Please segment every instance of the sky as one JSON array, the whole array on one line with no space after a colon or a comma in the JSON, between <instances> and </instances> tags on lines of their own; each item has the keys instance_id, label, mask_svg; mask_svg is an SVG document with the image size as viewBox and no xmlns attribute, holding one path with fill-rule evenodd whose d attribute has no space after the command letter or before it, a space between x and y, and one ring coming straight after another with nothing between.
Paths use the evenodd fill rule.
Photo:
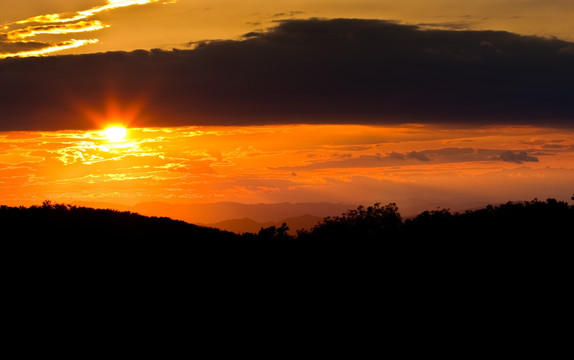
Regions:
<instances>
[{"instance_id":1,"label":"sky","mask_svg":"<svg viewBox=\"0 0 574 360\"><path fill-rule=\"evenodd\" d=\"M279 21L300 18L350 18L394 20L404 24L421 25L431 28L445 28L461 30L503 30L522 34L561 38L565 40L574 41L574 30L570 22L574 14L574 4L568 0L479 0L470 2L461 0L329 0L276 1L258 0L243 1L221 0L45 0L1 0L0 25L4 24L3 36L16 37L12 42L4 38L0 44L0 51L9 54L40 48L47 49L48 45L73 48L63 53L84 53L158 48L163 49L181 48L192 42L219 39L237 39L246 33L268 29Z\"/></svg>"},{"instance_id":2,"label":"sky","mask_svg":"<svg viewBox=\"0 0 574 360\"><path fill-rule=\"evenodd\" d=\"M177 204L200 202L282 203L315 202L365 204L393 202L410 207L436 206L452 207L549 197L568 201L574 192L574 61L574 2L567 0L509 0L505 1L409 0L250 1L134 0L99 1L85 0L0 1L0 204L29 205L48 199L57 202L95 201L133 205L151 200ZM125 139L109 139L104 130L113 124L129 128Z\"/></svg>"}]
</instances>

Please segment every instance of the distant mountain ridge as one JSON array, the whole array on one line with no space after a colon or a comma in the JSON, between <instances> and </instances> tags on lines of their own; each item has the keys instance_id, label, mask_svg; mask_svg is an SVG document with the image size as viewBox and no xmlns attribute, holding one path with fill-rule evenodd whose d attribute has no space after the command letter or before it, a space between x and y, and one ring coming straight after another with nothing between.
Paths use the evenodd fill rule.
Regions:
<instances>
[{"instance_id":1,"label":"distant mountain ridge","mask_svg":"<svg viewBox=\"0 0 574 360\"><path fill-rule=\"evenodd\" d=\"M272 226L281 227L284 222L289 228L288 234L292 235L296 235L298 230L304 229L305 230L309 230L322 221L325 218L307 214L305 215L291 218L287 218L278 222L258 222L250 218L236 219L232 219L210 224L197 224L200 225L215 228L226 231L230 231L238 234L245 233L258 233L263 228L267 228Z\"/></svg>"},{"instance_id":2,"label":"distant mountain ridge","mask_svg":"<svg viewBox=\"0 0 574 360\"><path fill-rule=\"evenodd\" d=\"M329 203L325 202L311 203L273 203L247 204L231 202L176 204L172 204L161 202L145 202L131 206L100 202L86 202L82 201L73 204L84 206L103 209L113 208L122 211L130 211L149 216L164 216L191 223L204 224L212 224L232 220L249 218L258 223L279 223L287 219L309 215L321 218L338 215L350 208L356 207L356 204Z\"/></svg>"},{"instance_id":3,"label":"distant mountain ridge","mask_svg":"<svg viewBox=\"0 0 574 360\"><path fill-rule=\"evenodd\" d=\"M297 203L267 203L251 204L232 202L202 203L172 204L164 202L143 202L131 206L108 202L99 202L80 201L72 203L76 205L102 209L116 209L120 211L129 211L148 216L163 216L192 223L205 224L213 224L231 220L244 219L248 218L258 223L280 223L288 219L309 215L322 218L339 215L349 209L357 207L360 203L341 203L319 202ZM470 200L454 204L441 201L432 201L415 198L396 201L404 217L415 216L421 212L429 209L446 208L456 211L461 211L469 209L477 209L487 205L487 201L476 201Z\"/></svg>"},{"instance_id":4,"label":"distant mountain ridge","mask_svg":"<svg viewBox=\"0 0 574 360\"><path fill-rule=\"evenodd\" d=\"M172 204L161 202L143 202L132 206L100 202L80 202L76 205L102 209L116 209L120 211L128 211L147 216L163 216L178 220L240 234L245 233L257 233L263 228L267 228L272 226L279 227L285 222L289 228L288 235L296 235L298 230L308 230L325 218L331 216L337 216L358 205L353 204L321 202L315 203L270 203L248 204L232 202L204 203ZM404 201L408 206L400 206L404 217L414 216L424 210L438 208L440 203L412 199ZM454 210L465 209L477 209L486 204L478 202L468 202L463 205L453 206L443 203L440 207Z\"/></svg>"}]
</instances>

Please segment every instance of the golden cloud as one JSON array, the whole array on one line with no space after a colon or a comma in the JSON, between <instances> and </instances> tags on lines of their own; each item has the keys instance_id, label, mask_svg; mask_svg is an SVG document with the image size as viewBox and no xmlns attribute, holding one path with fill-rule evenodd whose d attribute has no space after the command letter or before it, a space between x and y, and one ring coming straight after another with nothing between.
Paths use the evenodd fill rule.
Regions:
<instances>
[{"instance_id":1,"label":"golden cloud","mask_svg":"<svg viewBox=\"0 0 574 360\"><path fill-rule=\"evenodd\" d=\"M4 59L12 57L35 57L47 55L56 52L76 48L90 44L95 44L100 40L94 39L80 40L72 39L72 40L55 43L51 43L47 46L43 48L35 50L17 52L15 53L6 53L0 54L0 59Z\"/></svg>"},{"instance_id":2,"label":"golden cloud","mask_svg":"<svg viewBox=\"0 0 574 360\"><path fill-rule=\"evenodd\" d=\"M100 30L109 26L97 20L90 21L82 21L75 23L67 24L32 26L8 32L6 36L8 40L17 41L43 34L54 34L58 35L93 31Z\"/></svg>"},{"instance_id":3,"label":"golden cloud","mask_svg":"<svg viewBox=\"0 0 574 360\"><path fill-rule=\"evenodd\" d=\"M101 30L110 26L98 20L88 20L100 13L130 6L157 3L162 0L108 0L107 4L89 9L72 13L48 14L40 15L0 26L5 32L0 32L0 49L8 49L7 52L0 53L0 59L12 57L27 57L42 56L60 51L97 43L99 39L85 39L81 40L71 39L59 42L37 41L28 40L40 35L65 35L77 33L91 32ZM31 24L25 27L21 25Z\"/></svg>"},{"instance_id":4,"label":"golden cloud","mask_svg":"<svg viewBox=\"0 0 574 360\"><path fill-rule=\"evenodd\" d=\"M77 12L70 15L62 14L50 14L37 16L33 17L13 23L19 25L31 23L65 23L87 19L103 12L125 7L136 5L144 5L158 2L161 0L108 0L107 5L99 6L86 10Z\"/></svg>"}]
</instances>

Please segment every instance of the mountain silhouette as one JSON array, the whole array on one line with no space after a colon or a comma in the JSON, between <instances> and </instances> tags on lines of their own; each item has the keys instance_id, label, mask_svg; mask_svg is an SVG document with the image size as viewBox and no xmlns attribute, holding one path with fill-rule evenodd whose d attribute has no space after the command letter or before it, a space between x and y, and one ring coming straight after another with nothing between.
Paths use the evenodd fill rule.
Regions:
<instances>
[{"instance_id":1,"label":"mountain silhouette","mask_svg":"<svg viewBox=\"0 0 574 360\"><path fill-rule=\"evenodd\" d=\"M243 233L257 233L262 228L266 228L274 226L279 227L285 222L289 228L288 234L292 235L296 235L298 230L309 230L324 219L321 217L307 214L301 216L288 218L275 222L258 222L250 218L232 219L204 225L206 226L240 234Z\"/></svg>"},{"instance_id":2,"label":"mountain silhouette","mask_svg":"<svg viewBox=\"0 0 574 360\"><path fill-rule=\"evenodd\" d=\"M152 216L159 214L163 216L198 224L211 224L229 220L249 218L259 223L279 223L289 218L299 217L308 214L322 218L339 214L359 204L346 204L322 202L318 203L274 203L248 204L232 202L173 204L161 202L148 202L140 203L130 206L110 203L90 202L74 203L74 205L87 207L118 210L135 212L142 215Z\"/></svg>"}]
</instances>

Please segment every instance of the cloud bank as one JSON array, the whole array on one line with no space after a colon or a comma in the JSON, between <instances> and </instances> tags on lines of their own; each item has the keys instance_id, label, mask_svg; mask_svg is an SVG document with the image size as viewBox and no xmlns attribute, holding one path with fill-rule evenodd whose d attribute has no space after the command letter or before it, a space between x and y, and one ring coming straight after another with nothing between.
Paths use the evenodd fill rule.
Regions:
<instances>
[{"instance_id":1,"label":"cloud bank","mask_svg":"<svg viewBox=\"0 0 574 360\"><path fill-rule=\"evenodd\" d=\"M247 34L242 40L204 42L189 50L162 51L158 50L25 59L7 59L0 61L0 130L32 130L87 129L99 126L94 119L123 113L132 126L233 125L288 123L353 123L376 124L419 122L424 123L448 123L468 125L507 124L572 125L574 120L572 89L574 82L574 44L562 40L541 38L497 31L470 31L432 30L380 20L337 19L329 20L310 19L284 21L268 32Z\"/></svg>"}]
</instances>

